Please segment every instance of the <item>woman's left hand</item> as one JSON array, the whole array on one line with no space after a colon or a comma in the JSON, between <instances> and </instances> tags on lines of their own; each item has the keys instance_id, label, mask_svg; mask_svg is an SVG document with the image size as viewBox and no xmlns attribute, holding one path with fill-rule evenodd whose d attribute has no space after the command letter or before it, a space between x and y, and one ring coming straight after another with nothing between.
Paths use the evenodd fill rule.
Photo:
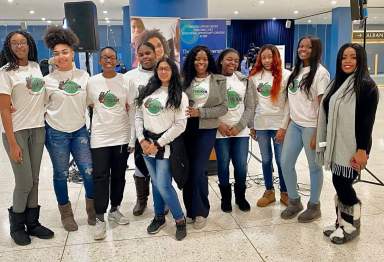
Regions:
<instances>
[{"instance_id":1,"label":"woman's left hand","mask_svg":"<svg viewBox=\"0 0 384 262\"><path fill-rule=\"evenodd\" d=\"M157 146L153 143L151 143L148 149L148 153L151 155L156 155L158 151L158 150Z\"/></svg>"},{"instance_id":2,"label":"woman's left hand","mask_svg":"<svg viewBox=\"0 0 384 262\"><path fill-rule=\"evenodd\" d=\"M350 162L351 165L353 169L359 172L365 168L367 164L368 159L368 155L367 155L365 150L363 150L359 149L353 156Z\"/></svg>"},{"instance_id":3,"label":"woman's left hand","mask_svg":"<svg viewBox=\"0 0 384 262\"><path fill-rule=\"evenodd\" d=\"M232 127L229 129L230 135L231 136L236 136L240 133L240 129L239 131L236 127Z\"/></svg>"},{"instance_id":4,"label":"woman's left hand","mask_svg":"<svg viewBox=\"0 0 384 262\"><path fill-rule=\"evenodd\" d=\"M313 150L317 149L316 148L316 132L315 132L311 139L310 144L310 148Z\"/></svg>"},{"instance_id":5,"label":"woman's left hand","mask_svg":"<svg viewBox=\"0 0 384 262\"><path fill-rule=\"evenodd\" d=\"M190 117L200 117L200 113L199 109L194 108L192 107L188 107L186 111L186 115Z\"/></svg>"}]
</instances>

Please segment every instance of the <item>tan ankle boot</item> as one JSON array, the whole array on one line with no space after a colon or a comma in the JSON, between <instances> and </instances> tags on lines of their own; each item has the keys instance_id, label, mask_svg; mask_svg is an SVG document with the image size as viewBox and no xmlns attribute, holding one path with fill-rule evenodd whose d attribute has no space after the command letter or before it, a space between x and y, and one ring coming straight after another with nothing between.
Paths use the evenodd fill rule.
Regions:
<instances>
[{"instance_id":1,"label":"tan ankle boot","mask_svg":"<svg viewBox=\"0 0 384 262\"><path fill-rule=\"evenodd\" d=\"M88 216L88 220L87 220L89 225L96 225L96 213L94 207L94 201L95 200L86 198L86 211Z\"/></svg>"},{"instance_id":2,"label":"tan ankle boot","mask_svg":"<svg viewBox=\"0 0 384 262\"><path fill-rule=\"evenodd\" d=\"M61 220L64 228L68 231L76 231L78 230L78 226L74 218L70 202L66 203L68 204L62 205L58 205L59 210L61 215Z\"/></svg>"},{"instance_id":3,"label":"tan ankle boot","mask_svg":"<svg viewBox=\"0 0 384 262\"><path fill-rule=\"evenodd\" d=\"M272 203L276 201L275 196L275 191L273 190L266 190L263 195L257 202L257 206L260 207L265 207Z\"/></svg>"},{"instance_id":4,"label":"tan ankle boot","mask_svg":"<svg viewBox=\"0 0 384 262\"><path fill-rule=\"evenodd\" d=\"M288 200L289 202L288 193L286 192L281 192L280 195L280 203L281 203L286 206L288 206Z\"/></svg>"}]
</instances>

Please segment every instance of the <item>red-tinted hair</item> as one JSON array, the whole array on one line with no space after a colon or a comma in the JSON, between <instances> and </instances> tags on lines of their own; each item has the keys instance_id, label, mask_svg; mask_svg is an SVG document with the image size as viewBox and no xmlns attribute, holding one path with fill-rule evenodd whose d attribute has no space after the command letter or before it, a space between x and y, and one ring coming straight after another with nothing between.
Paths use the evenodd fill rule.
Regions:
<instances>
[{"instance_id":1,"label":"red-tinted hair","mask_svg":"<svg viewBox=\"0 0 384 262\"><path fill-rule=\"evenodd\" d=\"M264 67L263 68L261 56L264 51L269 49L272 53L272 63L271 70L273 78L273 82L271 92L271 99L273 103L277 102L280 93L283 75L282 77L282 64L279 51L278 50L274 45L269 44L262 46L262 47L259 52L256 62L252 69L250 73L250 77L262 71L263 71Z\"/></svg>"}]
</instances>

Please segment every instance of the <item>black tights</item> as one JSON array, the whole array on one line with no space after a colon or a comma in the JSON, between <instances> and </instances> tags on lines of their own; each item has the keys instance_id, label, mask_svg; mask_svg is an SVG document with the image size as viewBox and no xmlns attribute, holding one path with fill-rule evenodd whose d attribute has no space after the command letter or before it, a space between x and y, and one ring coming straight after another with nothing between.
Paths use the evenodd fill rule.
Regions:
<instances>
[{"instance_id":1,"label":"black tights","mask_svg":"<svg viewBox=\"0 0 384 262\"><path fill-rule=\"evenodd\" d=\"M337 193L337 195L339 199L343 204L348 206L352 206L358 203L359 201L356 195L356 193L353 187L353 182L356 178L358 174L355 170L353 174L352 178L345 178L345 177L333 174L333 184Z\"/></svg>"}]
</instances>

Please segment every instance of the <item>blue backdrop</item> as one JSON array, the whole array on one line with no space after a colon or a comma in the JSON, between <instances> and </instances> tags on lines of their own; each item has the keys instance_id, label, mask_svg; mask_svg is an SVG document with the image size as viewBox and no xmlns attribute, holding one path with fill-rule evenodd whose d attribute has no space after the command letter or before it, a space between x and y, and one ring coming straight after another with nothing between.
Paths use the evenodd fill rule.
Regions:
<instances>
[{"instance_id":1,"label":"blue backdrop","mask_svg":"<svg viewBox=\"0 0 384 262\"><path fill-rule=\"evenodd\" d=\"M294 26L293 21L290 29L286 29L285 24L286 20L231 20L231 25L228 26L227 41L227 45L239 51L242 55L246 54L249 49L249 44L252 43L259 47L265 44L285 45L285 63L292 63L292 59L294 35Z\"/></svg>"}]
</instances>

